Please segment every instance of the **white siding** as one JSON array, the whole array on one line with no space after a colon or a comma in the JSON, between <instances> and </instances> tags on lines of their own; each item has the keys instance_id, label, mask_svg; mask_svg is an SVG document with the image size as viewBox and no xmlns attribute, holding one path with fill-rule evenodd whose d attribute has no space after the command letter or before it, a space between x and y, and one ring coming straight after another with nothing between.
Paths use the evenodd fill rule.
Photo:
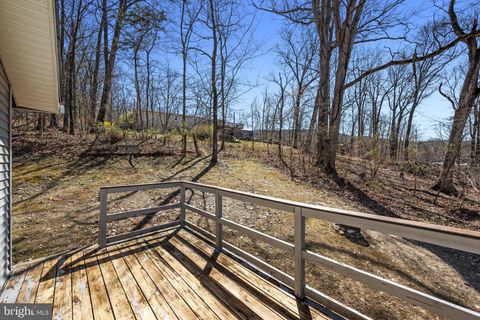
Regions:
<instances>
[{"instance_id":1,"label":"white siding","mask_svg":"<svg viewBox=\"0 0 480 320\"><path fill-rule=\"evenodd\" d=\"M51 0L0 0L0 55L11 86L17 107L37 110L46 112L57 113L59 104L58 81L58 70L55 23L55 1Z\"/></svg>"},{"instance_id":2,"label":"white siding","mask_svg":"<svg viewBox=\"0 0 480 320\"><path fill-rule=\"evenodd\" d=\"M11 220L10 211L10 137L10 93L8 83L2 66L0 63L0 288L3 286L10 271L10 257L11 253L10 248L10 224Z\"/></svg>"}]
</instances>

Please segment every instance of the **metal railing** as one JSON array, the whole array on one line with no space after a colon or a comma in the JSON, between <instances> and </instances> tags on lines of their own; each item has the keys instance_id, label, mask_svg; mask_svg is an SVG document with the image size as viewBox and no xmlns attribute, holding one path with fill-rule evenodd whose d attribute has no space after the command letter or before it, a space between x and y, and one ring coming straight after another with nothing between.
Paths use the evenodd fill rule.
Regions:
<instances>
[{"instance_id":1,"label":"metal railing","mask_svg":"<svg viewBox=\"0 0 480 320\"><path fill-rule=\"evenodd\" d=\"M307 250L305 246L305 218L313 218L393 235L477 254L480 254L480 232L473 231L418 222L313 205L212 186L197 183L180 181L149 184L108 187L100 188L100 198L99 245L104 246L110 243L155 231L172 227L187 228L213 240L218 250L227 251L246 260L274 278L293 288L296 296L300 298L310 297L348 318L367 318L355 310L305 284L305 261L311 262L391 295L440 315L453 319L480 319L480 313L370 273ZM294 243L290 243L227 219L222 216L222 201L224 197L291 213L294 217ZM180 195L180 203L111 214L107 214L108 193L138 191L165 188L177 188ZM223 226L233 229L255 239L263 241L292 255L295 267L294 276L289 275L256 257L223 240ZM172 208L180 208L179 219L171 222L124 234L106 237L107 222L120 219L148 214ZM186 189L213 194L215 198L215 213L211 213L186 203ZM186 210L216 222L214 235L186 220Z\"/></svg>"}]
</instances>

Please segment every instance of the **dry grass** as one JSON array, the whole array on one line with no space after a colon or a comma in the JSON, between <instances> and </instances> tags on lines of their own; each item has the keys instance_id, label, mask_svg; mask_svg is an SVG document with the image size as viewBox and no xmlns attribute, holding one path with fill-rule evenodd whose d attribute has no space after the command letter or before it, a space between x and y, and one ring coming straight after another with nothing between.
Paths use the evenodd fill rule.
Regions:
<instances>
[{"instance_id":1,"label":"dry grass","mask_svg":"<svg viewBox=\"0 0 480 320\"><path fill-rule=\"evenodd\" d=\"M329 185L320 186L320 181L313 178L307 184L304 175L293 182L286 170L275 164L268 165L268 157L264 157L267 146L258 144L253 154L249 144L231 144L221 156L219 164L206 172L208 158L185 158L180 163L174 145L167 156L158 157L146 156L137 159L135 169L130 166L125 156L86 156L83 152L88 142L61 141L57 138L33 147L29 154L20 152L14 158L14 253L16 262L38 257L96 242L98 217L98 188L103 185L150 182L168 179L197 179L204 183L298 201L367 212L374 212L351 196L342 196L336 187ZM363 246L352 242L335 232L328 223L307 219L307 245L309 249L357 267L480 311L480 259L476 256L464 254L454 250L448 250L374 232L362 231L368 245ZM381 292L372 290L357 282L340 277L335 273L307 264L307 280L309 284L375 318L382 319L437 319L433 314L404 303ZM225 217L287 241L293 241L293 218L291 214L243 203L230 199L224 199ZM225 239L293 275L293 260L286 254L264 243L251 239L226 228ZM120 195L111 202L112 211L144 207L158 203L169 193L156 191ZM189 200L196 206L213 212L213 198L197 192ZM124 221L111 227L110 232L124 231L144 222L138 218ZM210 231L214 230L213 223L188 213L187 218ZM171 212L148 221L147 225L174 218L176 213ZM20 145L27 146L34 137L28 137ZM68 154L59 152L68 146ZM302 172L302 168L296 168L296 172ZM58 152L51 152L56 147Z\"/></svg>"}]
</instances>

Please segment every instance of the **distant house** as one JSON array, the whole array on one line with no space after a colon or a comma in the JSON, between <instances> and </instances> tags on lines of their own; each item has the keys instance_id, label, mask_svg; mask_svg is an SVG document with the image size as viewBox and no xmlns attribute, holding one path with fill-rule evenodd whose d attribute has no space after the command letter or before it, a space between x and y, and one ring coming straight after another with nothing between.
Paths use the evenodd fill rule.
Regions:
<instances>
[{"instance_id":1,"label":"distant house","mask_svg":"<svg viewBox=\"0 0 480 320\"><path fill-rule=\"evenodd\" d=\"M55 6L53 0L37 0L33 1L19 0L0 0L0 167L0 288L3 286L12 269L11 216L12 200L12 173L11 139L12 117L12 107L51 113L57 113L59 106L59 76L55 21Z\"/></svg>"},{"instance_id":2,"label":"distant house","mask_svg":"<svg viewBox=\"0 0 480 320\"><path fill-rule=\"evenodd\" d=\"M178 130L182 128L182 114L160 112L154 111L155 112L142 110L141 112L141 116L137 117L137 127L141 129L156 128L165 131ZM204 117L189 115L187 115L185 120L187 129L190 130L195 126L201 124L210 124L212 119ZM228 129L243 130L243 123L225 122L225 128ZM218 123L219 128L223 127L222 126L222 122L219 118Z\"/></svg>"}]
</instances>

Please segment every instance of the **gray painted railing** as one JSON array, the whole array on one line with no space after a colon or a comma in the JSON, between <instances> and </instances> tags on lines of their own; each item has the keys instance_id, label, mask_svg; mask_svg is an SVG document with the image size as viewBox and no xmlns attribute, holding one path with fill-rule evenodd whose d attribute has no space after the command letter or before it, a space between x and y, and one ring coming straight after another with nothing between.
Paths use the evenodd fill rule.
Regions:
<instances>
[{"instance_id":1,"label":"gray painted railing","mask_svg":"<svg viewBox=\"0 0 480 320\"><path fill-rule=\"evenodd\" d=\"M480 319L479 313L395 282L361 270L305 249L305 218L314 218L394 235L473 253L480 254L480 232L442 226L406 220L325 207L280 199L191 182L178 181L148 184L107 187L101 187L100 195L99 246L156 231L173 227L187 228L213 240L218 250L226 251L241 257L273 277L294 289L295 295L300 298L310 297L337 312L349 318L365 319L366 317L355 310L305 284L305 261L308 261L387 293L443 316L453 319ZM284 211L294 214L294 243L290 243L229 220L222 216L222 200L225 197L266 207ZM176 188L180 194L180 203L111 214L107 214L108 193L128 192L166 188ZM294 277L223 240L223 230L224 226L245 234L252 238L263 241L292 255L294 259L295 267ZM171 222L119 235L106 237L107 223L120 219L149 214L173 208L180 208L180 219ZM196 190L215 195L215 213L211 213L186 203L186 190ZM186 220L186 210L215 221L216 231L212 234Z\"/></svg>"}]
</instances>

